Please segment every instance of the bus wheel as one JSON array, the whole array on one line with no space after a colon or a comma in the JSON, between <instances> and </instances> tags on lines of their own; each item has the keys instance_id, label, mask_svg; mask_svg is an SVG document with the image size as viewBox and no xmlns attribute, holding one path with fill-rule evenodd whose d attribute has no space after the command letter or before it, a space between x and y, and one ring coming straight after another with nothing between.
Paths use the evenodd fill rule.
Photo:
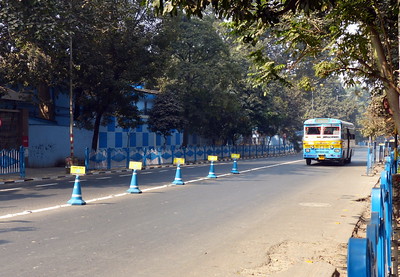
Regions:
<instances>
[{"instance_id":1,"label":"bus wheel","mask_svg":"<svg viewBox=\"0 0 400 277\"><path fill-rule=\"evenodd\" d=\"M311 165L311 160L312 159L308 158L306 160L306 165Z\"/></svg>"}]
</instances>

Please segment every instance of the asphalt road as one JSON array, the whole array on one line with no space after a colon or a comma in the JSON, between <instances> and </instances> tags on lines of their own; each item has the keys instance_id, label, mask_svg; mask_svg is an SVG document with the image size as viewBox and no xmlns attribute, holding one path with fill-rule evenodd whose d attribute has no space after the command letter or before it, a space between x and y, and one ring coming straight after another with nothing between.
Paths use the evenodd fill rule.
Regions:
<instances>
[{"instance_id":1,"label":"asphalt road","mask_svg":"<svg viewBox=\"0 0 400 277\"><path fill-rule=\"evenodd\" d=\"M240 160L238 164L241 174L229 174L232 167L232 162L220 162L215 165L216 179L204 179L208 175L209 165L182 166L182 178L187 183L183 186L169 186L175 175L175 168L164 168L141 171L138 175L138 183L143 194L126 194L131 178L131 174L107 174L92 176L82 176L81 181L83 199L88 202L85 206L65 206L71 195L74 179L53 180L0 186L0 253L1 261L0 276L144 276L148 277L201 276L268 276L289 270L293 266L318 262L339 263L334 256L337 251L341 253L365 205L362 200L369 195L372 184L370 177L365 176L366 153L365 149L358 149L352 163L345 166L317 164L306 166L300 155L252 160Z\"/></svg>"}]
</instances>

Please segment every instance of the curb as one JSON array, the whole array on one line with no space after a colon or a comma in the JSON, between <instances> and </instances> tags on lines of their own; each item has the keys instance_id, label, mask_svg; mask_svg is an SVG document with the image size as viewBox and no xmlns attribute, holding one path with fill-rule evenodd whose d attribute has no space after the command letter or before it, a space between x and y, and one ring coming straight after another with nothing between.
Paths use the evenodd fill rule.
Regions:
<instances>
[{"instance_id":1,"label":"curb","mask_svg":"<svg viewBox=\"0 0 400 277\"><path fill-rule=\"evenodd\" d=\"M33 181L50 180L66 178L75 176L74 175L66 174L65 175L47 176L43 177L27 178L14 180L0 181L0 185L18 183ZM84 175L92 175L107 174L114 173L131 172L131 169L117 169L115 170L104 170L89 172ZM241 158L241 160L251 160L263 158L274 157L279 157L292 155L297 153L290 153L287 155L271 155L257 156ZM171 164L165 165L152 165L144 167L144 170L146 170L158 168L162 168L175 167L175 166ZM197 162L190 162L184 164L186 165L209 164L210 161L201 161ZM234 160L231 158L224 158L218 161L223 162Z\"/></svg>"}]
</instances>

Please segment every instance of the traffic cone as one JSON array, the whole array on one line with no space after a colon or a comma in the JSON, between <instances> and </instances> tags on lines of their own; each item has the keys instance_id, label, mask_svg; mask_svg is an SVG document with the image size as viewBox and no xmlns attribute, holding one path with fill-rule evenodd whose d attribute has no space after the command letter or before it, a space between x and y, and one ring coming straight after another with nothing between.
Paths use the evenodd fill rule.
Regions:
<instances>
[{"instance_id":1,"label":"traffic cone","mask_svg":"<svg viewBox=\"0 0 400 277\"><path fill-rule=\"evenodd\" d=\"M177 168L174 181L173 180L172 184L177 185L183 185L185 184L182 180L180 165L181 164L177 164Z\"/></svg>"},{"instance_id":2,"label":"traffic cone","mask_svg":"<svg viewBox=\"0 0 400 277\"><path fill-rule=\"evenodd\" d=\"M137 174L136 170L133 170L132 179L131 178L130 188L126 191L132 194L137 193L135 194L142 193L142 192L139 188L137 182Z\"/></svg>"},{"instance_id":3,"label":"traffic cone","mask_svg":"<svg viewBox=\"0 0 400 277\"><path fill-rule=\"evenodd\" d=\"M73 205L85 205L86 203L82 198L81 188L79 175L76 175L75 181L71 199L66 203Z\"/></svg>"},{"instance_id":4,"label":"traffic cone","mask_svg":"<svg viewBox=\"0 0 400 277\"><path fill-rule=\"evenodd\" d=\"M239 174L240 172L239 173L237 165L237 161L235 158L233 162L233 167L231 171L231 173L235 174Z\"/></svg>"},{"instance_id":5,"label":"traffic cone","mask_svg":"<svg viewBox=\"0 0 400 277\"><path fill-rule=\"evenodd\" d=\"M215 174L214 169L214 165L212 160L211 163L209 173L207 177L208 178L217 178L217 176Z\"/></svg>"}]
</instances>

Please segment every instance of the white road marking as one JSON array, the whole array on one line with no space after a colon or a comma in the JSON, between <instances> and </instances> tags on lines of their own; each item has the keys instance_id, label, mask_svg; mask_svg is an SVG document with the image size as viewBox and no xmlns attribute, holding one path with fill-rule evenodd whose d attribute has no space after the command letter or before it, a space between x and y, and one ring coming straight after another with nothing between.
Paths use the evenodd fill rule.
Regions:
<instances>
[{"instance_id":1,"label":"white road marking","mask_svg":"<svg viewBox=\"0 0 400 277\"><path fill-rule=\"evenodd\" d=\"M34 187L45 187L58 185L58 183L51 183L49 184L37 185Z\"/></svg>"},{"instance_id":2,"label":"white road marking","mask_svg":"<svg viewBox=\"0 0 400 277\"><path fill-rule=\"evenodd\" d=\"M13 191L23 189L19 187L16 188L14 188L4 189L0 190L0 192Z\"/></svg>"},{"instance_id":3,"label":"white road marking","mask_svg":"<svg viewBox=\"0 0 400 277\"><path fill-rule=\"evenodd\" d=\"M36 213L68 207L73 206L69 204L64 204L34 210L26 211L21 212L17 213L0 216L0 219L6 219L24 215L27 215L32 213ZM243 173L259 170L262 169L275 167L290 164L299 162L304 160L297 160L295 161L287 162L283 163L260 167L247 170L240 172ZM86 203L90 203L103 200L108 199L125 196L131 193L119 193L121 194L109 195L104 197L87 200L85 200ZM170 184L171 185L166 185L154 187L147 188L142 190L142 192L153 191L151 190L156 190L168 187L175 186ZM200 179L190 180L184 183L191 183L200 181L205 180L210 180L210 178L198 178ZM6 191L22 189L23 188L12 188L8 189L0 190L1 191ZM227 174L219 175L220 177L234 175L234 174L229 173ZM85 179L80 181L86 181Z\"/></svg>"}]
</instances>

